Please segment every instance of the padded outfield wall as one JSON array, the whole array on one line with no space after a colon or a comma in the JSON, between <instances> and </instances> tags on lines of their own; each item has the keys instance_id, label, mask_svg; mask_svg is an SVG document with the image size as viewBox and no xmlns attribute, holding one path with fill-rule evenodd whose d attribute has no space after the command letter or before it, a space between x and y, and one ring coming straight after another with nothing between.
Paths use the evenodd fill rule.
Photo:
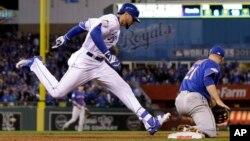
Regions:
<instances>
[{"instance_id":1,"label":"padded outfield wall","mask_svg":"<svg viewBox=\"0 0 250 141\"><path fill-rule=\"evenodd\" d=\"M132 131L143 130L144 128L143 124L138 120L137 116L125 108L89 108L90 114L85 121L84 130L105 131L112 131L121 130L127 131L131 130ZM2 106L0 109L0 130L7 131L32 130L36 130L36 106L31 106L13 107ZM45 130L52 131L56 131L61 130L63 125L71 118L72 110L71 108L63 107L47 107L45 110ZM69 126L68 130L77 130L78 122L77 120L75 123ZM159 111L155 111L153 112L159 113Z\"/></svg>"}]
</instances>

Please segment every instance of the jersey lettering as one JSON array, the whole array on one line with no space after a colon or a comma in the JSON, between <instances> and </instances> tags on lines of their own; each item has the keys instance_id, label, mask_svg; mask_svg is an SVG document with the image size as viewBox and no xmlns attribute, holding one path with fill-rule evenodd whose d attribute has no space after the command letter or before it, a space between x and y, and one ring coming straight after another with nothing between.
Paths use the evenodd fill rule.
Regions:
<instances>
[{"instance_id":1,"label":"jersey lettering","mask_svg":"<svg viewBox=\"0 0 250 141\"><path fill-rule=\"evenodd\" d=\"M198 66L192 66L187 74L184 79L186 79L191 80L194 74L198 68Z\"/></svg>"}]
</instances>

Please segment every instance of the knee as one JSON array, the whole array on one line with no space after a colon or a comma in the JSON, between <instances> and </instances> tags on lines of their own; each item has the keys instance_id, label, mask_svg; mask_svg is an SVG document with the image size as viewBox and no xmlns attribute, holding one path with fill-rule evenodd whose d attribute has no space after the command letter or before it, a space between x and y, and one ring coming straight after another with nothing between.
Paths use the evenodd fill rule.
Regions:
<instances>
[{"instance_id":1,"label":"knee","mask_svg":"<svg viewBox=\"0 0 250 141\"><path fill-rule=\"evenodd\" d=\"M51 94L52 97L58 99L58 98L62 98L64 96L64 92L56 90L54 90Z\"/></svg>"},{"instance_id":2,"label":"knee","mask_svg":"<svg viewBox=\"0 0 250 141\"><path fill-rule=\"evenodd\" d=\"M52 97L56 99L63 97L59 95L60 94L54 93L53 93Z\"/></svg>"}]
</instances>

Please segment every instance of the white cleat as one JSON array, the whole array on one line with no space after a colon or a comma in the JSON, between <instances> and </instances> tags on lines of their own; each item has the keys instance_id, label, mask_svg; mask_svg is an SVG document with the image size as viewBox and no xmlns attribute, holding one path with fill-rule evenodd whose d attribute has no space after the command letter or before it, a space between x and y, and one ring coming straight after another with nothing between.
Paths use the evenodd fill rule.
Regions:
<instances>
[{"instance_id":1,"label":"white cleat","mask_svg":"<svg viewBox=\"0 0 250 141\"><path fill-rule=\"evenodd\" d=\"M170 119L171 113L167 113L163 115L158 115L157 118L159 122L161 125L165 122L166 122Z\"/></svg>"},{"instance_id":2,"label":"white cleat","mask_svg":"<svg viewBox=\"0 0 250 141\"><path fill-rule=\"evenodd\" d=\"M154 123L153 124L154 126L151 126L151 127L147 129L150 134L153 135L160 129L164 122L168 121L170 118L171 114L169 113L165 113L167 114L159 115L157 117L153 117L154 121L153 119ZM152 125L152 123L150 124Z\"/></svg>"},{"instance_id":3,"label":"white cleat","mask_svg":"<svg viewBox=\"0 0 250 141\"><path fill-rule=\"evenodd\" d=\"M34 57L27 59L20 60L16 65L17 70L18 69L24 67L30 67L33 63L36 58L40 60L42 60L42 57L40 56L34 56Z\"/></svg>"}]
</instances>

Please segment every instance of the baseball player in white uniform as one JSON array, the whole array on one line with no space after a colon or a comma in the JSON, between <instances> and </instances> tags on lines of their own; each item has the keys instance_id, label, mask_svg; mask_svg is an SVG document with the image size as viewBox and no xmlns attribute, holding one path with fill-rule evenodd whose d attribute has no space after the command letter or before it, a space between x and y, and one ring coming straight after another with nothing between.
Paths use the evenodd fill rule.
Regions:
<instances>
[{"instance_id":1,"label":"baseball player in white uniform","mask_svg":"<svg viewBox=\"0 0 250 141\"><path fill-rule=\"evenodd\" d=\"M55 48L60 47L75 36L85 32L88 32L87 36L80 49L71 55L68 61L69 68L60 81L57 80L48 70L42 62L41 56L36 56L32 58L19 61L16 65L17 68L28 67L35 73L38 78L46 88L49 94L55 98L58 98L63 96L78 86L92 80L98 81L102 86L115 95L133 112L137 115L139 119L143 122L146 129L151 135L155 134L165 121L169 119L171 113L161 114L163 115L153 116L145 110L137 100L130 87L119 75L116 71L121 69L120 61L115 56L110 53L109 49L117 43L120 32L120 26L125 26L127 29L136 22L140 22L139 18L139 12L136 6L130 3L125 3L119 10L117 14L110 14L104 15L99 18L90 18L86 21L82 21L77 25L69 30L65 35L61 36L56 39L56 45L51 48Z\"/></svg>"},{"instance_id":2,"label":"baseball player in white uniform","mask_svg":"<svg viewBox=\"0 0 250 141\"><path fill-rule=\"evenodd\" d=\"M79 86L78 89L72 92L71 97L73 99L71 99L73 106L72 112L72 116L70 120L67 122L66 122L62 128L64 130L70 126L68 125L70 125L76 121L79 116L78 131L82 131L83 129L83 128L85 117L86 104L85 104L84 100L86 96L84 92L84 88L83 86Z\"/></svg>"}]
</instances>

